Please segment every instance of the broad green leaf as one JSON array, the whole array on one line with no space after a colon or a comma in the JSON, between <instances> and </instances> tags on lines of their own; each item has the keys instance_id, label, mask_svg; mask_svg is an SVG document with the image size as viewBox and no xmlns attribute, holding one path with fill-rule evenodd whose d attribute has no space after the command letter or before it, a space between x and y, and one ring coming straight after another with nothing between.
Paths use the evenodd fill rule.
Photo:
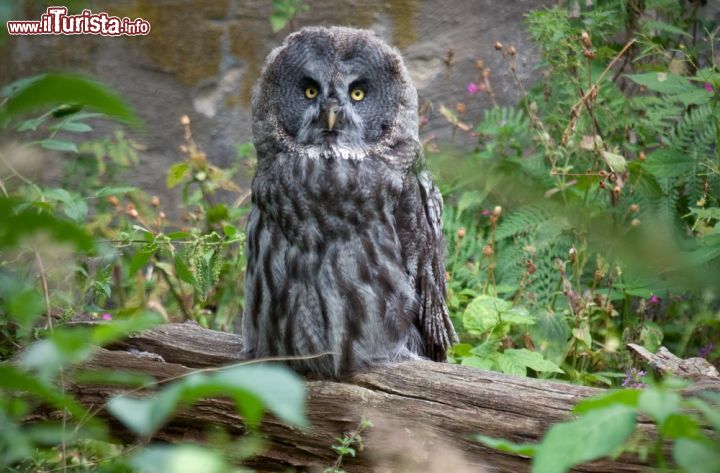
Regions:
<instances>
[{"instance_id":1,"label":"broad green leaf","mask_svg":"<svg viewBox=\"0 0 720 473\"><path fill-rule=\"evenodd\" d=\"M700 431L700 427L697 422L691 417L685 414L677 413L672 413L666 418L661 427L661 431L666 438L675 439L683 437L688 437L690 438L697 437Z\"/></svg>"},{"instance_id":2,"label":"broad green leaf","mask_svg":"<svg viewBox=\"0 0 720 473\"><path fill-rule=\"evenodd\" d=\"M644 347L653 353L657 351L662 343L663 337L663 331L661 327L652 322L645 322L642 327L639 339Z\"/></svg>"},{"instance_id":3,"label":"broad green leaf","mask_svg":"<svg viewBox=\"0 0 720 473\"><path fill-rule=\"evenodd\" d=\"M589 327L587 323L585 323L579 327L571 329L571 332L574 338L584 343L588 348L592 346L592 335Z\"/></svg>"},{"instance_id":4,"label":"broad green leaf","mask_svg":"<svg viewBox=\"0 0 720 473\"><path fill-rule=\"evenodd\" d=\"M612 454L622 447L625 441L635 429L635 409L621 405L613 405L603 409L594 410L573 421L557 424L551 427L536 450L536 454L532 469L532 473L560 473L568 471L575 465L594 460Z\"/></svg>"},{"instance_id":5,"label":"broad green leaf","mask_svg":"<svg viewBox=\"0 0 720 473\"><path fill-rule=\"evenodd\" d=\"M174 231L176 232L171 232L166 235L166 236L172 240L184 240L190 237L190 233L181 231Z\"/></svg>"},{"instance_id":6,"label":"broad green leaf","mask_svg":"<svg viewBox=\"0 0 720 473\"><path fill-rule=\"evenodd\" d=\"M172 189L180 183L189 175L190 169L189 163L185 162L174 163L169 169L166 181L166 185L168 189Z\"/></svg>"},{"instance_id":7,"label":"broad green leaf","mask_svg":"<svg viewBox=\"0 0 720 473\"><path fill-rule=\"evenodd\" d=\"M483 333L490 331L500 322L529 325L534 323L533 317L529 315L526 309L519 307L513 308L511 303L502 299L485 295L480 295L473 300L467 307L464 312L462 317L464 328L470 332Z\"/></svg>"},{"instance_id":8,"label":"broad green leaf","mask_svg":"<svg viewBox=\"0 0 720 473\"><path fill-rule=\"evenodd\" d=\"M107 115L131 124L138 124L139 120L129 107L114 91L99 83L77 74L61 73L49 73L29 78L11 88L3 89L8 99L0 109L0 122L14 116L41 108L65 104L78 104L92 108Z\"/></svg>"},{"instance_id":9,"label":"broad green leaf","mask_svg":"<svg viewBox=\"0 0 720 473\"><path fill-rule=\"evenodd\" d=\"M688 473L720 473L720 446L717 441L713 442L705 439L689 439L683 438L676 441L673 448L673 457L676 463Z\"/></svg>"},{"instance_id":10,"label":"broad green leaf","mask_svg":"<svg viewBox=\"0 0 720 473\"><path fill-rule=\"evenodd\" d=\"M650 90L664 94L671 100L676 100L687 105L694 104L698 105L710 102L713 94L694 84L686 77L667 72L649 72L638 74L629 74L627 77Z\"/></svg>"},{"instance_id":11,"label":"broad green leaf","mask_svg":"<svg viewBox=\"0 0 720 473\"><path fill-rule=\"evenodd\" d=\"M583 414L591 411L605 408L614 405L624 405L630 407L637 407L639 397L642 391L635 389L622 389L615 390L590 398L581 401L576 404L573 409L573 413L578 414Z\"/></svg>"},{"instance_id":12,"label":"broad green leaf","mask_svg":"<svg viewBox=\"0 0 720 473\"><path fill-rule=\"evenodd\" d=\"M502 353L506 357L512 357L519 363L521 363L537 372L550 372L563 373L563 371L555 364L543 358L541 354L537 352L522 348L523 349L507 349Z\"/></svg>"},{"instance_id":13,"label":"broad green leaf","mask_svg":"<svg viewBox=\"0 0 720 473\"><path fill-rule=\"evenodd\" d=\"M136 470L146 473L226 473L233 470L227 464L220 452L207 448L195 445L158 445L147 446L131 458L130 463Z\"/></svg>"},{"instance_id":14,"label":"broad green leaf","mask_svg":"<svg viewBox=\"0 0 720 473\"><path fill-rule=\"evenodd\" d=\"M43 313L44 304L42 296L37 288L23 281L8 274L4 274L0 273L0 305L11 320L18 324L18 336L23 338L29 336L32 330L34 321Z\"/></svg>"},{"instance_id":15,"label":"broad green leaf","mask_svg":"<svg viewBox=\"0 0 720 473\"><path fill-rule=\"evenodd\" d=\"M225 224L223 227L223 232L227 238L235 238L238 234L239 232L236 226Z\"/></svg>"},{"instance_id":16,"label":"broad green leaf","mask_svg":"<svg viewBox=\"0 0 720 473\"><path fill-rule=\"evenodd\" d=\"M679 411L681 399L680 393L662 390L655 388L650 388L641 393L638 404L639 409L653 417L660 427L670 415Z\"/></svg>"},{"instance_id":17,"label":"broad green leaf","mask_svg":"<svg viewBox=\"0 0 720 473\"><path fill-rule=\"evenodd\" d=\"M309 425L305 416L305 385L301 378L292 371L284 367L273 365L254 364L239 366L218 372L216 376L218 380L234 388L248 390L262 400L266 407L283 420L291 424L302 427Z\"/></svg>"},{"instance_id":18,"label":"broad green leaf","mask_svg":"<svg viewBox=\"0 0 720 473\"><path fill-rule=\"evenodd\" d=\"M133 256L128 267L128 273L133 275L147 264L155 253L156 249L154 244L149 244L137 250Z\"/></svg>"},{"instance_id":19,"label":"broad green leaf","mask_svg":"<svg viewBox=\"0 0 720 473\"><path fill-rule=\"evenodd\" d=\"M602 151L602 155L604 159L610 168L615 172L624 172L626 168L626 162L625 158L621 155L613 153L606 151Z\"/></svg>"},{"instance_id":20,"label":"broad green leaf","mask_svg":"<svg viewBox=\"0 0 720 473\"><path fill-rule=\"evenodd\" d=\"M560 313L556 313L546 309L538 309L533 313L533 317L536 322L530 329L531 336L536 347L542 352L543 356L559 365L563 362L567 352L567 341L571 334L567 319Z\"/></svg>"},{"instance_id":21,"label":"broad green leaf","mask_svg":"<svg viewBox=\"0 0 720 473\"><path fill-rule=\"evenodd\" d=\"M526 366L524 362L511 354L507 355L504 353L500 353L495 358L496 363L500 371L509 375L518 376L527 376L527 371Z\"/></svg>"},{"instance_id":22,"label":"broad green leaf","mask_svg":"<svg viewBox=\"0 0 720 473\"><path fill-rule=\"evenodd\" d=\"M67 202L63 205L63 210L66 215L72 220L78 223L82 223L87 216L88 211L88 207L86 201L81 197L76 195L71 201Z\"/></svg>"},{"instance_id":23,"label":"broad green leaf","mask_svg":"<svg viewBox=\"0 0 720 473\"><path fill-rule=\"evenodd\" d=\"M244 417L245 422L251 426L256 426L260 421L263 408L270 410L279 418L293 425L303 427L307 425L305 414L305 385L295 373L282 366L254 364L237 366L211 374L194 373L163 389L157 397L138 399L120 396L111 400L108 407L111 413L130 429L142 436L150 435L166 422L179 406L192 404L199 399L216 396L229 396L235 400L238 410Z\"/></svg>"},{"instance_id":24,"label":"broad green leaf","mask_svg":"<svg viewBox=\"0 0 720 473\"><path fill-rule=\"evenodd\" d=\"M462 357L461 365L468 366L488 371L492 370L495 363L492 359L488 358L483 358L476 356L470 356Z\"/></svg>"},{"instance_id":25,"label":"broad green leaf","mask_svg":"<svg viewBox=\"0 0 720 473\"><path fill-rule=\"evenodd\" d=\"M65 409L77 419L84 419L87 413L86 410L71 397L63 392L57 387L50 382L37 377L33 374L23 371L19 367L7 364L0 364L0 387L4 391L17 391L29 393L45 401L49 404L59 409Z\"/></svg>"},{"instance_id":26,"label":"broad green leaf","mask_svg":"<svg viewBox=\"0 0 720 473\"><path fill-rule=\"evenodd\" d=\"M88 251L93 247L93 239L83 228L71 222L58 219L46 213L42 213L31 207L26 207L22 210L16 210L20 201L2 197L0 197L0 238L0 249L16 246L22 238L40 232L47 232L55 241L71 243L79 250Z\"/></svg>"},{"instance_id":27,"label":"broad green leaf","mask_svg":"<svg viewBox=\"0 0 720 473\"><path fill-rule=\"evenodd\" d=\"M178 253L174 257L174 265L175 271L179 279L188 284L193 285L195 284L195 279L191 271L183 259Z\"/></svg>"},{"instance_id":28,"label":"broad green leaf","mask_svg":"<svg viewBox=\"0 0 720 473\"><path fill-rule=\"evenodd\" d=\"M474 437L477 441L497 450L505 452L529 457L533 457L536 452L537 444L526 443L520 444L515 443L502 439L498 439L479 434Z\"/></svg>"},{"instance_id":29,"label":"broad green leaf","mask_svg":"<svg viewBox=\"0 0 720 473\"><path fill-rule=\"evenodd\" d=\"M118 396L110 400L108 404L108 411L124 425L138 435L145 436L152 434L166 419L158 416L161 412L157 407L158 401L152 398L136 399L123 396Z\"/></svg>"}]
</instances>

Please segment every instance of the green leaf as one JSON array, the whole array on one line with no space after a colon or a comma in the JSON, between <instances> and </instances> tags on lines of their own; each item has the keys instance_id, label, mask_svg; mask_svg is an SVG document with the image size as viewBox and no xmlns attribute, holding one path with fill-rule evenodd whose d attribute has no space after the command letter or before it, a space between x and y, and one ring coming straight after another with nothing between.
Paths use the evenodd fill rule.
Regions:
<instances>
[{"instance_id":1,"label":"green leaf","mask_svg":"<svg viewBox=\"0 0 720 473\"><path fill-rule=\"evenodd\" d=\"M573 414L583 414L591 411L605 408L614 405L624 405L630 407L637 407L640 395L643 391L635 389L620 389L586 399L579 402L573 407Z\"/></svg>"},{"instance_id":2,"label":"green leaf","mask_svg":"<svg viewBox=\"0 0 720 473\"><path fill-rule=\"evenodd\" d=\"M602 155L604 159L613 172L624 172L626 168L626 162L625 158L621 155L613 153L606 151L602 151Z\"/></svg>"},{"instance_id":3,"label":"green leaf","mask_svg":"<svg viewBox=\"0 0 720 473\"><path fill-rule=\"evenodd\" d=\"M488 446L496 449L500 451L528 457L533 457L536 452L537 444L526 443L520 444L515 443L502 439L498 439L479 434L474 436L475 440Z\"/></svg>"},{"instance_id":4,"label":"green leaf","mask_svg":"<svg viewBox=\"0 0 720 473\"><path fill-rule=\"evenodd\" d=\"M47 120L47 115L42 115L42 116L20 122L17 128L17 132L31 131L35 131L41 124Z\"/></svg>"},{"instance_id":5,"label":"green leaf","mask_svg":"<svg viewBox=\"0 0 720 473\"><path fill-rule=\"evenodd\" d=\"M40 142L41 146L46 149L67 152L73 152L77 154L78 150L74 142L67 141L54 139L48 139Z\"/></svg>"},{"instance_id":6,"label":"green leaf","mask_svg":"<svg viewBox=\"0 0 720 473\"><path fill-rule=\"evenodd\" d=\"M239 231L238 230L235 226L226 224L223 227L223 232L227 238L234 238L238 235Z\"/></svg>"},{"instance_id":7,"label":"green leaf","mask_svg":"<svg viewBox=\"0 0 720 473\"><path fill-rule=\"evenodd\" d=\"M225 473L234 470L227 465L225 460L220 452L207 448L195 445L158 445L143 448L140 452L131 458L130 463L135 470L147 473Z\"/></svg>"},{"instance_id":8,"label":"green leaf","mask_svg":"<svg viewBox=\"0 0 720 473\"><path fill-rule=\"evenodd\" d=\"M697 437L700 431L700 428L697 422L691 417L687 415L679 413L672 413L666 418L661 427L661 431L666 438L676 439L683 437Z\"/></svg>"},{"instance_id":9,"label":"green leaf","mask_svg":"<svg viewBox=\"0 0 720 473\"><path fill-rule=\"evenodd\" d=\"M82 223L85 219L87 215L88 211L87 203L84 199L79 196L75 196L71 201L67 202L63 205L63 210L66 215L72 220L78 223Z\"/></svg>"},{"instance_id":10,"label":"green leaf","mask_svg":"<svg viewBox=\"0 0 720 473\"><path fill-rule=\"evenodd\" d=\"M640 74L630 74L626 76L638 84L647 88L652 91L661 93L666 95L668 99L678 101L686 105L694 104L698 105L708 103L711 99L713 94L695 85L686 77L666 72L649 72Z\"/></svg>"},{"instance_id":11,"label":"green leaf","mask_svg":"<svg viewBox=\"0 0 720 473\"><path fill-rule=\"evenodd\" d=\"M718 444L705 439L687 439L683 438L676 441L673 450L673 457L678 465L689 473L720 473L720 449Z\"/></svg>"},{"instance_id":12,"label":"green leaf","mask_svg":"<svg viewBox=\"0 0 720 473\"><path fill-rule=\"evenodd\" d=\"M185 162L174 163L169 169L166 181L166 185L170 190L179 184L189 175L190 169L189 163Z\"/></svg>"},{"instance_id":13,"label":"green leaf","mask_svg":"<svg viewBox=\"0 0 720 473\"><path fill-rule=\"evenodd\" d=\"M181 405L191 404L200 399L215 396L228 396L234 398L238 409L249 426L256 426L260 421L263 407L273 412L278 418L296 426L304 427L308 424L305 415L305 385L295 373L282 366L253 364L237 366L211 374L195 373L182 379L162 390L156 398L133 399L122 395L112 399L108 406L109 412L138 435L146 436L151 434L167 421L174 410Z\"/></svg>"},{"instance_id":14,"label":"green leaf","mask_svg":"<svg viewBox=\"0 0 720 473\"><path fill-rule=\"evenodd\" d=\"M523 348L521 349L507 349L502 353L506 357L512 357L519 363L521 363L537 372L548 372L563 373L563 370L553 363L544 359L540 353Z\"/></svg>"},{"instance_id":15,"label":"green leaf","mask_svg":"<svg viewBox=\"0 0 720 473\"><path fill-rule=\"evenodd\" d=\"M130 262L128 269L128 274L133 275L147 264L155 253L156 248L154 244L149 244L144 247L139 249L133 256Z\"/></svg>"},{"instance_id":16,"label":"green leaf","mask_svg":"<svg viewBox=\"0 0 720 473\"><path fill-rule=\"evenodd\" d=\"M124 396L120 396L110 400L108 404L108 411L128 428L137 434L143 436L149 435L167 419L159 416L166 413L158 409L158 401L152 398L140 399L135 399Z\"/></svg>"},{"instance_id":17,"label":"green leaf","mask_svg":"<svg viewBox=\"0 0 720 473\"><path fill-rule=\"evenodd\" d=\"M93 130L93 128L85 123L72 121L67 121L59 123L59 124L50 128L55 129L77 133L82 133L89 132Z\"/></svg>"},{"instance_id":18,"label":"green leaf","mask_svg":"<svg viewBox=\"0 0 720 473\"><path fill-rule=\"evenodd\" d=\"M534 323L534 319L525 308L517 307L513 308L511 303L502 299L485 295L480 295L473 300L467 307L464 312L462 317L464 328L470 332L481 333L485 333L491 330L498 324L502 322L505 323L529 325Z\"/></svg>"},{"instance_id":19,"label":"green leaf","mask_svg":"<svg viewBox=\"0 0 720 473\"><path fill-rule=\"evenodd\" d=\"M493 360L489 358L483 358L476 356L467 356L462 358L461 365L468 366L488 371L492 370L495 364Z\"/></svg>"},{"instance_id":20,"label":"green leaf","mask_svg":"<svg viewBox=\"0 0 720 473\"><path fill-rule=\"evenodd\" d=\"M120 319L116 318L111 322L93 326L90 338L92 344L100 346L104 346L124 338L130 334L155 327L163 323L163 319L159 314L149 311L142 311L130 317Z\"/></svg>"},{"instance_id":21,"label":"green leaf","mask_svg":"<svg viewBox=\"0 0 720 473\"><path fill-rule=\"evenodd\" d=\"M12 117L41 108L66 104L80 104L94 109L107 115L132 124L138 124L139 120L129 107L114 91L99 83L77 74L61 73L48 73L25 79L22 83L17 83L11 88L3 89L8 98L4 105L0 109L0 122Z\"/></svg>"},{"instance_id":22,"label":"green leaf","mask_svg":"<svg viewBox=\"0 0 720 473\"><path fill-rule=\"evenodd\" d=\"M58 219L53 216L30 207L26 207L22 210L16 211L19 201L7 198L0 197L0 222L4 223L0 227L0 248L14 247L23 237L31 235L41 231L48 233L55 241L71 243L79 250L88 251L93 247L93 239L84 229L71 222Z\"/></svg>"},{"instance_id":23,"label":"green leaf","mask_svg":"<svg viewBox=\"0 0 720 473\"><path fill-rule=\"evenodd\" d=\"M655 388L649 388L640 394L638 405L639 409L653 417L659 426L662 426L665 421L670 415L679 411L681 401L681 397L678 393L662 390Z\"/></svg>"},{"instance_id":24,"label":"green leaf","mask_svg":"<svg viewBox=\"0 0 720 473\"><path fill-rule=\"evenodd\" d=\"M307 426L308 422L305 416L305 385L301 378L292 371L284 367L272 365L255 364L251 365L244 365L221 371L216 374L217 379L236 389L245 389L258 396L269 409L282 420L294 425L302 427Z\"/></svg>"},{"instance_id":25,"label":"green leaf","mask_svg":"<svg viewBox=\"0 0 720 473\"><path fill-rule=\"evenodd\" d=\"M518 376L527 376L527 371L526 366L523 361L511 355L507 355L504 353L500 353L495 357L495 361L500 371L509 375Z\"/></svg>"},{"instance_id":26,"label":"green leaf","mask_svg":"<svg viewBox=\"0 0 720 473\"><path fill-rule=\"evenodd\" d=\"M136 191L137 189L136 187L128 186L120 186L118 187L104 187L96 191L94 195L95 197L100 198L109 196L114 195L124 194Z\"/></svg>"},{"instance_id":27,"label":"green leaf","mask_svg":"<svg viewBox=\"0 0 720 473\"><path fill-rule=\"evenodd\" d=\"M553 425L538 446L532 468L532 473L558 473L565 472L575 465L597 459L611 454L620 448L635 428L635 409L621 405L613 405L604 409L593 410L577 420Z\"/></svg>"},{"instance_id":28,"label":"green leaf","mask_svg":"<svg viewBox=\"0 0 720 473\"><path fill-rule=\"evenodd\" d=\"M195 279L192 273L180 255L176 254L174 257L174 265L175 271L179 279L186 283L191 285L195 285Z\"/></svg>"},{"instance_id":29,"label":"green leaf","mask_svg":"<svg viewBox=\"0 0 720 473\"><path fill-rule=\"evenodd\" d=\"M59 409L65 409L77 419L84 419L88 412L72 398L63 392L51 383L29 373L23 371L16 366L5 364L0 364L0 386L5 391L19 391L29 393L45 401L49 404Z\"/></svg>"},{"instance_id":30,"label":"green leaf","mask_svg":"<svg viewBox=\"0 0 720 473\"><path fill-rule=\"evenodd\" d=\"M172 240L184 240L190 237L190 233L181 231L174 231L176 232L171 232L166 235L166 236Z\"/></svg>"}]
</instances>

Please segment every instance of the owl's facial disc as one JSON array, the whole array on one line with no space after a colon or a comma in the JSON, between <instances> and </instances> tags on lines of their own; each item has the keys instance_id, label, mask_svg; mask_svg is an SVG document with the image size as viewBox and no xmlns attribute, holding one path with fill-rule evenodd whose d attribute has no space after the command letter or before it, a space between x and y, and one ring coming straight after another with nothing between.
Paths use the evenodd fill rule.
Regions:
<instances>
[{"instance_id":1,"label":"owl's facial disc","mask_svg":"<svg viewBox=\"0 0 720 473\"><path fill-rule=\"evenodd\" d=\"M289 36L283 46L273 51L262 76L261 87L254 99L255 116L259 124L263 123L263 116L272 117L272 128L278 131L281 146L307 156L347 156L364 157L393 145L404 136L417 139L416 96L399 54L369 32L344 28L307 28Z\"/></svg>"},{"instance_id":2,"label":"owl's facial disc","mask_svg":"<svg viewBox=\"0 0 720 473\"><path fill-rule=\"evenodd\" d=\"M356 84L351 88L342 81L335 83L328 81L317 81L307 78L302 82L313 84L303 87L306 107L302 115L302 121L295 137L299 145L319 147L324 150L341 147L354 150L359 152L367 148L362 117L355 108L355 104L364 98L364 92Z\"/></svg>"}]
</instances>

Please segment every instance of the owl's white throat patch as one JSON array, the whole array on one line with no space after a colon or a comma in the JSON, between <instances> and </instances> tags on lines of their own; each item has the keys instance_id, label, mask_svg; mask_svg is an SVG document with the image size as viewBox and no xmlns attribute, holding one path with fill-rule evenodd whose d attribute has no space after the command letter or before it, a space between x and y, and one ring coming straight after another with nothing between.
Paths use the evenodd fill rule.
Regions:
<instances>
[{"instance_id":1,"label":"owl's white throat patch","mask_svg":"<svg viewBox=\"0 0 720 473\"><path fill-rule=\"evenodd\" d=\"M356 161L362 161L368 154L368 149L353 147L341 144L330 144L328 145L307 145L302 147L302 153L309 159L317 160L321 158L328 159L340 159Z\"/></svg>"}]
</instances>

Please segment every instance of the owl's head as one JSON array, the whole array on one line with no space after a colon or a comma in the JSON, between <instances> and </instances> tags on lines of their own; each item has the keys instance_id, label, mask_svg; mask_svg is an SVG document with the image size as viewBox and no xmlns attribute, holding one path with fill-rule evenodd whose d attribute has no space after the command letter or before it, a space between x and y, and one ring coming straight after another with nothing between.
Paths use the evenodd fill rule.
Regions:
<instances>
[{"instance_id":1,"label":"owl's head","mask_svg":"<svg viewBox=\"0 0 720 473\"><path fill-rule=\"evenodd\" d=\"M270 53L253 96L254 139L260 157L280 151L292 151L312 157L331 155L344 158L361 159L371 153L380 153L402 142L418 142L417 94L399 53L369 31L338 27L309 27L290 35L281 46Z\"/></svg>"}]
</instances>

